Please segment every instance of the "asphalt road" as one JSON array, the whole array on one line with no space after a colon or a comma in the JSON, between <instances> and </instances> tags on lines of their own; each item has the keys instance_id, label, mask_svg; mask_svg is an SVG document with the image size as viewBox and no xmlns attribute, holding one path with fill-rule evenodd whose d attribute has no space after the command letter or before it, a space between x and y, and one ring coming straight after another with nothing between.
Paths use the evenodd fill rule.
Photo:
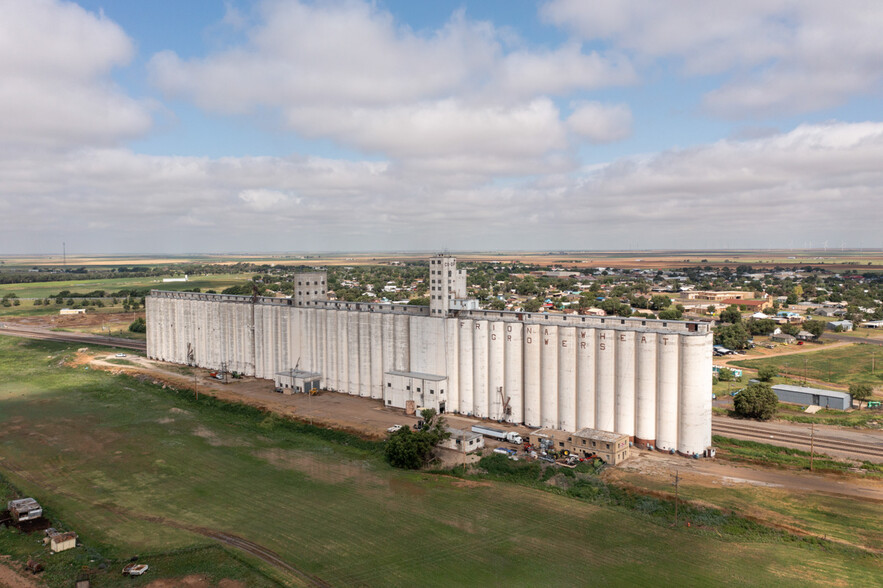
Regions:
<instances>
[{"instance_id":1,"label":"asphalt road","mask_svg":"<svg viewBox=\"0 0 883 588\"><path fill-rule=\"evenodd\" d=\"M0 335L14 336L34 339L91 344L122 348L142 351L146 351L146 342L137 340L95 335L87 333L77 333L49 330L35 327L15 325L0 323Z\"/></svg>"},{"instance_id":2,"label":"asphalt road","mask_svg":"<svg viewBox=\"0 0 883 588\"><path fill-rule=\"evenodd\" d=\"M854 343L865 343L883 346L883 338L867 338L844 335L836 333L826 333L820 338L824 340L833 340Z\"/></svg>"}]
</instances>

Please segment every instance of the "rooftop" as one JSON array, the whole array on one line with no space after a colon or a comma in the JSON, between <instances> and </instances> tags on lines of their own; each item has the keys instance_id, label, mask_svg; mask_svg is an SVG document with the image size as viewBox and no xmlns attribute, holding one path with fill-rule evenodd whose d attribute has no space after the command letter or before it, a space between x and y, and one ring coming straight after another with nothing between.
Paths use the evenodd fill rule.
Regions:
<instances>
[{"instance_id":1,"label":"rooftop","mask_svg":"<svg viewBox=\"0 0 883 588\"><path fill-rule=\"evenodd\" d=\"M775 392L776 390L808 394L824 396L840 398L849 400L851 399L851 395L845 392L836 391L791 385L783 384L777 384L772 386L772 388Z\"/></svg>"}]
</instances>

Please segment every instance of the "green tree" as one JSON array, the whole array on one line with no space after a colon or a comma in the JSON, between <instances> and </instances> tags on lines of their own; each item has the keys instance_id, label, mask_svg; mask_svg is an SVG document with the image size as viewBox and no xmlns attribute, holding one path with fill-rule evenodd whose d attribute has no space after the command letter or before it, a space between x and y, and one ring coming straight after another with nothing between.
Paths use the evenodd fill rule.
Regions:
<instances>
[{"instance_id":1,"label":"green tree","mask_svg":"<svg viewBox=\"0 0 883 588\"><path fill-rule=\"evenodd\" d=\"M761 382L750 385L738 393L734 399L734 409L737 415L747 418L752 418L760 420L768 420L774 416L776 412L778 403L778 399L769 384Z\"/></svg>"},{"instance_id":2,"label":"green tree","mask_svg":"<svg viewBox=\"0 0 883 588\"><path fill-rule=\"evenodd\" d=\"M718 326L714 331L714 343L735 350L747 348L750 334L743 323Z\"/></svg>"},{"instance_id":3,"label":"green tree","mask_svg":"<svg viewBox=\"0 0 883 588\"><path fill-rule=\"evenodd\" d=\"M682 316L682 312L677 308L673 306L664 309L658 313L658 318L662 320L679 320Z\"/></svg>"},{"instance_id":4,"label":"green tree","mask_svg":"<svg viewBox=\"0 0 883 588\"><path fill-rule=\"evenodd\" d=\"M825 322L818 320L807 320L803 325L803 329L812 334L817 338L823 334L825 326Z\"/></svg>"},{"instance_id":5,"label":"green tree","mask_svg":"<svg viewBox=\"0 0 883 588\"><path fill-rule=\"evenodd\" d=\"M731 305L724 310L720 312L720 317L721 321L734 324L741 322L741 313L737 305Z\"/></svg>"},{"instance_id":6,"label":"green tree","mask_svg":"<svg viewBox=\"0 0 883 588\"><path fill-rule=\"evenodd\" d=\"M871 385L866 383L852 383L849 387L849 392L853 399L859 401L859 408L861 410L862 402L870 399L873 393L873 389Z\"/></svg>"},{"instance_id":7,"label":"green tree","mask_svg":"<svg viewBox=\"0 0 883 588\"><path fill-rule=\"evenodd\" d=\"M776 323L771 319L753 319L746 322L749 330L752 335L769 335L776 329Z\"/></svg>"},{"instance_id":8,"label":"green tree","mask_svg":"<svg viewBox=\"0 0 883 588\"><path fill-rule=\"evenodd\" d=\"M718 377L719 381L726 382L732 381L734 378L734 372L727 368L721 368L718 372Z\"/></svg>"},{"instance_id":9,"label":"green tree","mask_svg":"<svg viewBox=\"0 0 883 588\"><path fill-rule=\"evenodd\" d=\"M408 305L425 306L429 306L430 302L429 298L423 297L418 297L416 298L412 298L408 301Z\"/></svg>"},{"instance_id":10,"label":"green tree","mask_svg":"<svg viewBox=\"0 0 883 588\"><path fill-rule=\"evenodd\" d=\"M129 326L128 329L130 332L141 333L146 333L146 323L144 318L140 317L134 320Z\"/></svg>"},{"instance_id":11,"label":"green tree","mask_svg":"<svg viewBox=\"0 0 883 588\"><path fill-rule=\"evenodd\" d=\"M671 299L667 296L663 295L653 295L650 300L649 307L652 310L659 311L664 309L670 307L672 303Z\"/></svg>"},{"instance_id":12,"label":"green tree","mask_svg":"<svg viewBox=\"0 0 883 588\"><path fill-rule=\"evenodd\" d=\"M769 382L778 375L778 369L773 365L762 365L758 370L758 377L761 381L765 382Z\"/></svg>"},{"instance_id":13,"label":"green tree","mask_svg":"<svg viewBox=\"0 0 883 588\"><path fill-rule=\"evenodd\" d=\"M542 301L538 298L531 298L523 303L522 307L525 312L537 312L542 305Z\"/></svg>"},{"instance_id":14,"label":"green tree","mask_svg":"<svg viewBox=\"0 0 883 588\"><path fill-rule=\"evenodd\" d=\"M420 412L423 419L421 429L412 432L407 426L392 434L387 441L384 450L385 457L389 463L395 467L406 469L418 469L424 466L430 461L434 447L440 442L451 435L445 428L445 419L435 414L435 409L427 409Z\"/></svg>"}]
</instances>

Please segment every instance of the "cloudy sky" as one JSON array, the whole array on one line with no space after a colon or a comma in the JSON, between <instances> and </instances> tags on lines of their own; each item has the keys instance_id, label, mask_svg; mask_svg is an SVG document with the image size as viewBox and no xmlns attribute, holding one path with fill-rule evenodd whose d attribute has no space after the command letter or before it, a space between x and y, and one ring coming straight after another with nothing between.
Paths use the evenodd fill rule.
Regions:
<instances>
[{"instance_id":1,"label":"cloudy sky","mask_svg":"<svg viewBox=\"0 0 883 588\"><path fill-rule=\"evenodd\" d=\"M65 240L69 253L394 250L733 248L883 246L883 3L878 0L605 1L579 0L517 1L258 1L0 0L0 254L56 253Z\"/></svg>"}]
</instances>

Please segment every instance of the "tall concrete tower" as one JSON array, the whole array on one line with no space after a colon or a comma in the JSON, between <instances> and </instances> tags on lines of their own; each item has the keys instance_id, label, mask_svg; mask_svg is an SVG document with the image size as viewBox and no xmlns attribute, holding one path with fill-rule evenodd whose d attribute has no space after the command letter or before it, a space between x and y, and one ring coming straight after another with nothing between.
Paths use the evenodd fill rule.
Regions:
<instances>
[{"instance_id":1,"label":"tall concrete tower","mask_svg":"<svg viewBox=\"0 0 883 588\"><path fill-rule=\"evenodd\" d=\"M327 299L327 272L319 272L299 273L294 275L294 296L295 306L302 307L316 306L318 301L322 301Z\"/></svg>"},{"instance_id":2,"label":"tall concrete tower","mask_svg":"<svg viewBox=\"0 0 883 588\"><path fill-rule=\"evenodd\" d=\"M430 258L430 316L443 317L448 315L451 309L453 300L466 298L466 272L457 269L456 258L441 253Z\"/></svg>"}]
</instances>

